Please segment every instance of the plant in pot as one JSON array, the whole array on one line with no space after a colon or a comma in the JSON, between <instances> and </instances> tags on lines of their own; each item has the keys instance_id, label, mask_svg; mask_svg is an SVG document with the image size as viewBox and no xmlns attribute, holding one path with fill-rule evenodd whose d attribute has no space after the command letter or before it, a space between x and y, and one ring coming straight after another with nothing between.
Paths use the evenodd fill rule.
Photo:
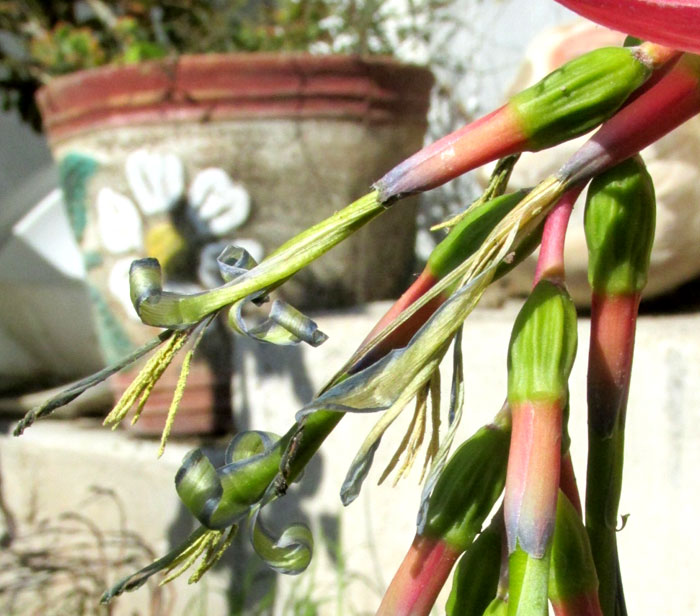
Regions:
<instances>
[{"instance_id":1,"label":"plant in pot","mask_svg":"<svg viewBox=\"0 0 700 616\"><path fill-rule=\"evenodd\" d=\"M258 261L287 238L360 196L375 177L422 144L433 77L427 69L399 63L389 57L398 47L427 35L414 16L399 21L395 10L377 4L315 0L184 2L168 3L88 0L42 4L7 2L0 23L8 38L0 57L3 72L0 88L6 105L15 105L27 120L44 129L57 163L69 220L84 256L98 337L106 362L113 362L148 339L129 298L128 273L132 259L148 255L156 257L167 274L169 290L202 290L222 282L215 258L232 239ZM289 283L282 296L300 307L327 308L398 295L411 270L415 231L414 204L409 212L391 214ZM214 399L225 401L230 350L223 336L208 345L217 374L202 373L204 393L214 377ZM422 6L421 15L445 3L441 0Z\"/></svg>"},{"instance_id":2,"label":"plant in pot","mask_svg":"<svg viewBox=\"0 0 700 616\"><path fill-rule=\"evenodd\" d=\"M409 195L426 192L486 162L501 159L483 196L450 225L452 230L433 252L425 269L321 391L300 409L284 436L255 431L235 435L219 468L199 449L187 454L175 478L177 494L201 526L169 554L116 584L102 598L106 602L122 592L136 589L162 569L177 575L199 561L191 579L196 582L227 548L240 525L246 524L254 549L273 569L296 574L308 566L313 548L310 530L293 523L277 538L260 523L261 511L271 502L282 498L347 412L381 415L351 463L340 493L346 506L357 497L385 432L414 397L415 415L401 444L410 462L425 439L429 410L435 433L428 441L427 474L419 507L416 534L376 613L390 615L427 615L456 563L448 614L503 614L547 616L550 602L559 615L611 615L627 613L615 535L622 478L625 423L638 305L647 276L655 219L655 190L638 151L700 112L700 3L633 1L626 3L565 0L566 5L647 40L594 50L563 65L534 86L514 95L505 106L420 150L380 178L369 193L287 241L257 264L236 247L224 251L219 262L229 282L203 293L167 293L162 288L162 270L154 259L135 260L130 272L131 299L142 322L164 330L140 355L159 348L106 420L117 424L151 389L172 357L222 310L235 330L270 342L319 344L325 340L313 321L291 308L279 304L264 327L248 331L240 317L241 304L261 298L285 283L300 270ZM539 245L541 249L532 291L516 317L508 349L506 401L490 422L450 453L464 400L461 329L486 288ZM563 251L572 204L587 186L586 225L592 305L586 403L570 400L569 379L577 347L576 311L566 289ZM506 193L509 176L520 152L543 150L595 128L596 132L558 171L528 190ZM571 458L568 413L588 404L588 462L585 500L580 498ZM438 368L453 344L453 393L446 413L448 428L439 439L440 398ZM117 369L120 363L78 385L24 418L15 434Z\"/></svg>"}]
</instances>

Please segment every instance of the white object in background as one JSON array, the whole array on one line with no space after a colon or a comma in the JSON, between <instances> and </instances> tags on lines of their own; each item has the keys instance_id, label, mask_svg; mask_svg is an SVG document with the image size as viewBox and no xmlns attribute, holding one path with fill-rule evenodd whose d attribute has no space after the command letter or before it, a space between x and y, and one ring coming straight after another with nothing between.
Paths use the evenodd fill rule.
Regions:
<instances>
[{"instance_id":1,"label":"white object in background","mask_svg":"<svg viewBox=\"0 0 700 616\"><path fill-rule=\"evenodd\" d=\"M103 187L97 195L98 231L101 243L108 252L114 254L124 254L134 251L140 251L143 247L143 228L140 216L133 202L127 197L108 187Z\"/></svg>"},{"instance_id":2,"label":"white object in background","mask_svg":"<svg viewBox=\"0 0 700 616\"><path fill-rule=\"evenodd\" d=\"M188 201L201 223L211 235L218 237L227 235L240 226L246 221L250 213L250 196L247 190L239 183L235 183L222 168L207 168L198 173L195 177L188 191Z\"/></svg>"},{"instance_id":3,"label":"white object in background","mask_svg":"<svg viewBox=\"0 0 700 616\"><path fill-rule=\"evenodd\" d=\"M126 314L133 320L141 321L134 307L130 294L130 286L129 273L134 257L123 257L115 262L109 274L108 287L111 293L120 303Z\"/></svg>"},{"instance_id":4,"label":"white object in background","mask_svg":"<svg viewBox=\"0 0 700 616\"><path fill-rule=\"evenodd\" d=\"M84 281L85 271L82 257L78 250L65 214L61 193L57 188L43 199L12 227L12 232L0 248L0 390L24 384L31 386L39 378L67 380L95 371L103 366L94 330L89 325L92 321L89 297Z\"/></svg>"},{"instance_id":5,"label":"white object in background","mask_svg":"<svg viewBox=\"0 0 700 616\"><path fill-rule=\"evenodd\" d=\"M139 148L126 158L125 171L128 183L143 213L148 216L168 211L173 208L183 194L185 182L184 166L180 158L174 154L162 154Z\"/></svg>"}]
</instances>

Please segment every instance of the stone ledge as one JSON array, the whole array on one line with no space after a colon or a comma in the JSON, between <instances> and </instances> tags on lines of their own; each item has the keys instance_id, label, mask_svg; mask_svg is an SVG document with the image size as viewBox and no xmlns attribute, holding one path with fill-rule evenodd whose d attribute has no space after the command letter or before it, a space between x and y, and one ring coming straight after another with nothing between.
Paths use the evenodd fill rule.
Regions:
<instances>
[{"instance_id":1,"label":"stone ledge","mask_svg":"<svg viewBox=\"0 0 700 616\"><path fill-rule=\"evenodd\" d=\"M626 466L621 512L632 514L619 538L625 588L631 613L649 616L664 613L692 613L700 603L694 569L685 565L700 548L700 538L686 531L684 523L700 515L700 487L694 474L700 463L700 314L647 317L640 319L628 417ZM42 517L72 508L85 499L87 487L94 484L113 489L124 502L129 528L143 536L158 554L186 534L190 520L179 504L172 481L182 457L195 443L171 442L161 460L156 460L157 443L105 430L86 420L40 422L18 440L4 434L0 439L0 459L5 499L19 519L35 510ZM340 532L348 576L362 573L382 586L388 582L413 537L419 489L417 468L394 490L373 485L404 432L398 422L387 435L361 495L349 509L342 511L337 494L348 465L376 417L348 416L328 440L300 486L293 488L278 518L293 521L299 518L310 520L318 541L314 565L303 577L280 579L278 590L287 598L309 585L318 597L335 597L338 580L319 528L329 535ZM236 339L234 393L239 428L286 431L296 411L349 356L388 304L373 304L363 309L314 315L320 327L332 337L323 347L278 349ZM477 310L468 320L463 339L467 401L462 438L492 417L505 395L505 353L517 304L497 310ZM226 613L226 594L245 573L249 552L238 551L213 573L206 586L190 587L180 580L171 614L183 613L187 602L205 592L212 613ZM571 418L572 448L580 484L584 483L585 433L585 379L588 321L581 319L579 351L571 382ZM345 590L358 611L376 608L379 590L357 579ZM148 613L143 589L118 602L116 614ZM89 515L107 526L114 523L114 511L98 505ZM449 359L443 374L444 396L449 392ZM334 601L322 605L321 614L335 614Z\"/></svg>"}]
</instances>

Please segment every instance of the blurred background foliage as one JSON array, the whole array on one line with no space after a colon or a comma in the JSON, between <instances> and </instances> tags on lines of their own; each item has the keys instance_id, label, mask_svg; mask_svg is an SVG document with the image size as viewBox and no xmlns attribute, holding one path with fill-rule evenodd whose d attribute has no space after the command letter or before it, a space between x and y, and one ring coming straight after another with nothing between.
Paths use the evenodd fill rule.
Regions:
<instances>
[{"instance_id":1,"label":"blurred background foliage","mask_svg":"<svg viewBox=\"0 0 700 616\"><path fill-rule=\"evenodd\" d=\"M447 23L447 9L455 0L170 0L119 0L107 3L100 0L60 0L52 2L37 0L0 0L0 93L4 109L17 108L23 119L37 129L42 125L33 101L35 90L53 77L106 64L126 64L182 54L238 52L295 52L393 55L403 60L429 63L427 48L439 23Z\"/></svg>"}]
</instances>

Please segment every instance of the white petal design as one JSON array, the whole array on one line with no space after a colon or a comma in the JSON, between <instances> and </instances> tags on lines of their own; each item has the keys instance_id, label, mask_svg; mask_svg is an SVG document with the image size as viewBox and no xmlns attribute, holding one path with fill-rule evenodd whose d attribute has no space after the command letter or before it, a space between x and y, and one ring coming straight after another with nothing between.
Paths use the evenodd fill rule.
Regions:
<instances>
[{"instance_id":1,"label":"white petal design","mask_svg":"<svg viewBox=\"0 0 700 616\"><path fill-rule=\"evenodd\" d=\"M247 219L250 213L250 196L248 192L241 184L234 182L226 172L219 168L209 168L198 173L191 185L188 194L189 203L202 226L211 234L218 237L226 235L243 224Z\"/></svg>"},{"instance_id":2,"label":"white petal design","mask_svg":"<svg viewBox=\"0 0 700 616\"><path fill-rule=\"evenodd\" d=\"M143 243L143 237L142 222L136 207L130 199L108 187L104 187L99 191L96 202L98 219L98 232L103 247L112 254L121 254L132 251L141 251Z\"/></svg>"},{"instance_id":3,"label":"white petal design","mask_svg":"<svg viewBox=\"0 0 700 616\"><path fill-rule=\"evenodd\" d=\"M127 258L119 259L113 266L109 274L108 287L114 298L119 302L126 313L133 320L140 321L130 297L129 272L133 258Z\"/></svg>"},{"instance_id":4,"label":"white petal design","mask_svg":"<svg viewBox=\"0 0 700 616\"><path fill-rule=\"evenodd\" d=\"M126 176L130 187L144 215L151 215L160 213L170 210L184 194L185 178L184 167L180 158L173 154L161 154L142 149L133 152L127 157L125 168Z\"/></svg>"}]
</instances>

